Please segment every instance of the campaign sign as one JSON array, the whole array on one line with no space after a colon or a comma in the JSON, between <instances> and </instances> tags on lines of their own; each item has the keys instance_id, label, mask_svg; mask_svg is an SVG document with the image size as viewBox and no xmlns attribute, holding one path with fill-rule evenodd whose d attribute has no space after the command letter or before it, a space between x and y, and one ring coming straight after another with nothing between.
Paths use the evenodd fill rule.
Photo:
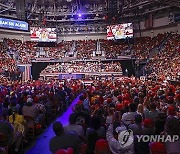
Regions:
<instances>
[{"instance_id":1,"label":"campaign sign","mask_svg":"<svg viewBox=\"0 0 180 154\"><path fill-rule=\"evenodd\" d=\"M28 23L24 21L10 19L4 18L0 18L0 28L4 28L18 30L28 31Z\"/></svg>"}]
</instances>

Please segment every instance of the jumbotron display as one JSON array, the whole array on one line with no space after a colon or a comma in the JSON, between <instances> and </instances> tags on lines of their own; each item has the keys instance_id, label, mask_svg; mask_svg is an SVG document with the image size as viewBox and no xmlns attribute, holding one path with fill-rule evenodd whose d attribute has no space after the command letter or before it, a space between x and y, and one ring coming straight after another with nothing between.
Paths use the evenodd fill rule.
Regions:
<instances>
[{"instance_id":1,"label":"jumbotron display","mask_svg":"<svg viewBox=\"0 0 180 154\"><path fill-rule=\"evenodd\" d=\"M108 40L119 39L124 39L128 37L128 38L132 38L133 36L133 27L132 23L125 23L123 24L113 25L107 26L107 38Z\"/></svg>"},{"instance_id":2,"label":"jumbotron display","mask_svg":"<svg viewBox=\"0 0 180 154\"><path fill-rule=\"evenodd\" d=\"M55 28L44 28L36 27L32 27L30 28L31 34L31 41L44 42L56 42L57 37L56 30Z\"/></svg>"}]
</instances>

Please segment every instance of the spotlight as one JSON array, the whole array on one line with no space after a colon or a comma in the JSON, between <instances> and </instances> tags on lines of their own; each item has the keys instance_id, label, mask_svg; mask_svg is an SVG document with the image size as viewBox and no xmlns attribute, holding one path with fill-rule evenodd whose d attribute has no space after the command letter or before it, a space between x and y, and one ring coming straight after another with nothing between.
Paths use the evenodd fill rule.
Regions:
<instances>
[{"instance_id":1,"label":"spotlight","mask_svg":"<svg viewBox=\"0 0 180 154\"><path fill-rule=\"evenodd\" d=\"M79 14L78 13L78 17L81 17L83 15Z\"/></svg>"}]
</instances>

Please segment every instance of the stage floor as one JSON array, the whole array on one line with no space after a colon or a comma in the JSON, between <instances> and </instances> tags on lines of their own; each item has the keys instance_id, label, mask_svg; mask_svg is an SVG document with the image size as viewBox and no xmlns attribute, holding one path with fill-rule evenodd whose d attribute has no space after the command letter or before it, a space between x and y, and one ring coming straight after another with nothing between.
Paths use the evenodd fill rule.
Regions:
<instances>
[{"instance_id":1,"label":"stage floor","mask_svg":"<svg viewBox=\"0 0 180 154\"><path fill-rule=\"evenodd\" d=\"M113 75L115 77L121 77L123 74L123 72L89 72L87 73L41 73L40 75L40 79L42 80L46 80L51 78L58 79L62 78L63 79L76 79L76 76L77 78L78 80L79 78L77 76L79 75L80 75L85 78L90 77L97 77L102 76L100 77L105 78L105 76L110 77Z\"/></svg>"}]
</instances>

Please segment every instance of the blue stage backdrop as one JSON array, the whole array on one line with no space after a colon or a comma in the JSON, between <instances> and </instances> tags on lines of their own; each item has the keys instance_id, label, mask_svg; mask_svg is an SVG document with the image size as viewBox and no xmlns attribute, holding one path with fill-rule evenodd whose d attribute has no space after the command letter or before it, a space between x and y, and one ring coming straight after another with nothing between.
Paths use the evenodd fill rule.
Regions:
<instances>
[{"instance_id":1,"label":"blue stage backdrop","mask_svg":"<svg viewBox=\"0 0 180 154\"><path fill-rule=\"evenodd\" d=\"M59 77L59 79L82 79L84 74L60 74Z\"/></svg>"}]
</instances>

